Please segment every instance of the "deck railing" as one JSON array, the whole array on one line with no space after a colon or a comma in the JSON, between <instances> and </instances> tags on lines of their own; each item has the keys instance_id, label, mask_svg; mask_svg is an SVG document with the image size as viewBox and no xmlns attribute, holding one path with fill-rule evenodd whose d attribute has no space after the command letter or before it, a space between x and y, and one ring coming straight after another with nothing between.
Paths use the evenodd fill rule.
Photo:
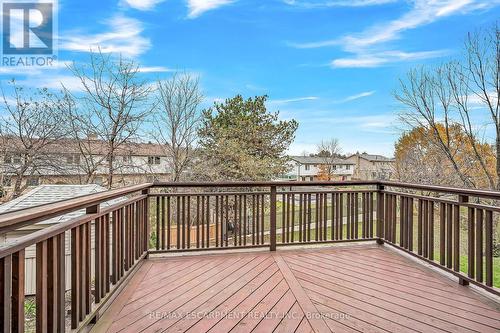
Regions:
<instances>
[{"instance_id":1,"label":"deck railing","mask_svg":"<svg viewBox=\"0 0 500 333\"><path fill-rule=\"evenodd\" d=\"M269 247L273 250L278 246L285 245L364 240L374 240L374 224L376 212L374 208L374 195L377 191L376 184L371 182L358 182L330 183L329 187L323 183L306 183L300 188L295 181L287 186L270 183L248 183L236 184L230 183L204 184L202 188L186 184L181 187L169 184L156 184L150 194L154 206L153 245L152 253L161 252L224 249L232 248Z\"/></svg>"},{"instance_id":2,"label":"deck railing","mask_svg":"<svg viewBox=\"0 0 500 333\"><path fill-rule=\"evenodd\" d=\"M36 248L36 285L34 326L38 332L51 331L79 330L96 320L120 289L148 255L169 252L206 251L265 247L273 251L282 246L363 241L375 241L393 246L457 276L462 286L471 283L499 296L500 273L499 234L500 192L472 190L374 181L370 182L230 182L208 183L162 183L146 184L106 192L0 215L0 233L6 233L69 212L85 209L85 214L71 221L49 227L0 246L0 324L4 332L23 332L30 323L30 314L25 313L25 251L32 246ZM123 200L106 208L100 208L101 203L118 198ZM71 269L66 269L64 257L69 253L71 258ZM72 284L65 287L67 273Z\"/></svg>"},{"instance_id":3,"label":"deck railing","mask_svg":"<svg viewBox=\"0 0 500 333\"><path fill-rule=\"evenodd\" d=\"M500 227L499 223L500 201L500 192L471 190L433 186L424 186L386 182L380 185L378 209L384 226L377 236L384 241L458 277L460 284L465 285L472 283L500 296L499 289L492 286L500 287Z\"/></svg>"}]
</instances>

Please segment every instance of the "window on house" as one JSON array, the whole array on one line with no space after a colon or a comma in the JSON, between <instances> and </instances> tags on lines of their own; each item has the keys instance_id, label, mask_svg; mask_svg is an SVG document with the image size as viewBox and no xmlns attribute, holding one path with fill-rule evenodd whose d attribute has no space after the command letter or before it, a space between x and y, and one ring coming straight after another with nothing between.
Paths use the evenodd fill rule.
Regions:
<instances>
[{"instance_id":1,"label":"window on house","mask_svg":"<svg viewBox=\"0 0 500 333\"><path fill-rule=\"evenodd\" d=\"M149 156L148 159L148 164L151 165L159 165L160 163L160 157L158 156Z\"/></svg>"},{"instance_id":2,"label":"window on house","mask_svg":"<svg viewBox=\"0 0 500 333\"><path fill-rule=\"evenodd\" d=\"M306 164L305 166L305 170L308 171L310 170L310 165Z\"/></svg>"},{"instance_id":3,"label":"window on house","mask_svg":"<svg viewBox=\"0 0 500 333\"><path fill-rule=\"evenodd\" d=\"M21 156L17 155L5 155L4 159L4 163L7 164L20 164L21 162Z\"/></svg>"},{"instance_id":4,"label":"window on house","mask_svg":"<svg viewBox=\"0 0 500 333\"><path fill-rule=\"evenodd\" d=\"M350 170L351 166L350 165L346 165L346 170Z\"/></svg>"},{"instance_id":5,"label":"window on house","mask_svg":"<svg viewBox=\"0 0 500 333\"><path fill-rule=\"evenodd\" d=\"M32 177L28 178L27 182L27 186L38 186L39 184L39 178L37 177Z\"/></svg>"},{"instance_id":6,"label":"window on house","mask_svg":"<svg viewBox=\"0 0 500 333\"><path fill-rule=\"evenodd\" d=\"M12 179L9 177L5 177L3 180L2 184L4 187L8 187L12 186Z\"/></svg>"},{"instance_id":7,"label":"window on house","mask_svg":"<svg viewBox=\"0 0 500 333\"><path fill-rule=\"evenodd\" d=\"M95 177L94 181L92 182L95 184L99 185L103 185L104 181L103 183L103 177Z\"/></svg>"},{"instance_id":8,"label":"window on house","mask_svg":"<svg viewBox=\"0 0 500 333\"><path fill-rule=\"evenodd\" d=\"M122 156L122 161L125 163L130 163L132 161L132 157L129 155L126 155Z\"/></svg>"},{"instance_id":9,"label":"window on house","mask_svg":"<svg viewBox=\"0 0 500 333\"><path fill-rule=\"evenodd\" d=\"M110 155L106 156L106 162L109 162L110 160L110 156L108 156ZM116 156L113 156L112 159L114 162L116 160Z\"/></svg>"},{"instance_id":10,"label":"window on house","mask_svg":"<svg viewBox=\"0 0 500 333\"><path fill-rule=\"evenodd\" d=\"M78 154L70 154L69 156L68 154L66 158L67 164L80 164L80 155Z\"/></svg>"},{"instance_id":11,"label":"window on house","mask_svg":"<svg viewBox=\"0 0 500 333\"><path fill-rule=\"evenodd\" d=\"M147 176L146 180L148 183L152 183L158 181L158 177L153 175L148 175L150 176Z\"/></svg>"}]
</instances>

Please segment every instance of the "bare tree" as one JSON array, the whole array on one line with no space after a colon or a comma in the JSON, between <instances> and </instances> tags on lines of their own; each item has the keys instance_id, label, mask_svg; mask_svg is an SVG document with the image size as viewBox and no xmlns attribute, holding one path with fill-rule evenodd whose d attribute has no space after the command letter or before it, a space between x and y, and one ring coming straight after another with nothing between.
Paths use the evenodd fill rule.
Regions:
<instances>
[{"instance_id":1,"label":"bare tree","mask_svg":"<svg viewBox=\"0 0 500 333\"><path fill-rule=\"evenodd\" d=\"M154 118L154 131L153 135L155 139L164 149L168 160L169 168L171 172L172 181L178 181L183 177L192 161L194 152L193 145L196 139L197 131L201 114L199 108L203 98L199 86L199 79L188 74L183 74L175 74L171 79L163 81L158 81L156 86L158 96L157 111Z\"/></svg>"},{"instance_id":2,"label":"bare tree","mask_svg":"<svg viewBox=\"0 0 500 333\"><path fill-rule=\"evenodd\" d=\"M4 124L0 122L0 157L6 156L7 155L8 147L8 138L6 134L5 135ZM3 162L2 164L1 162L2 168L0 168L0 197L4 197L6 194L5 186L7 182L7 180L9 176L6 169Z\"/></svg>"},{"instance_id":3,"label":"bare tree","mask_svg":"<svg viewBox=\"0 0 500 333\"><path fill-rule=\"evenodd\" d=\"M500 30L497 24L487 31L478 31L474 33L470 33L465 43L465 47L467 58L466 64L462 67L462 71L459 76L459 80L453 80L453 82L458 81L468 90L463 89L461 95L457 94L457 99L461 96L469 96L469 90L478 102L488 114L494 126L496 136L495 140L496 162L496 189L500 190L500 91ZM457 100L458 107L466 130L472 135L475 134L470 115L473 109L468 107L466 103L461 103ZM494 183L493 176L488 173L489 183ZM482 167L488 172L482 161ZM476 152L479 158L482 154Z\"/></svg>"},{"instance_id":4,"label":"bare tree","mask_svg":"<svg viewBox=\"0 0 500 333\"><path fill-rule=\"evenodd\" d=\"M342 152L340 145L339 140L335 138L332 138L328 140L322 140L317 146L317 152L316 156L322 158L323 162L322 168L322 172L326 174L327 180L332 180L333 175L335 171L335 161L341 156Z\"/></svg>"},{"instance_id":5,"label":"bare tree","mask_svg":"<svg viewBox=\"0 0 500 333\"><path fill-rule=\"evenodd\" d=\"M87 184L92 183L100 167L104 166L106 162L106 143L101 140L97 140L97 138L93 132L88 132L92 126L85 126L81 127L82 121L77 113L70 113L69 125L70 133L72 139L70 144L74 147L80 157L77 165L79 173L83 175L80 179L80 183Z\"/></svg>"},{"instance_id":6,"label":"bare tree","mask_svg":"<svg viewBox=\"0 0 500 333\"><path fill-rule=\"evenodd\" d=\"M148 103L148 97L154 88L145 81L140 79L140 73L138 65L132 61L124 59L121 55L116 57L110 54L104 54L100 51L90 53L90 63L80 65L74 63L68 67L80 81L83 88L83 94L74 96L79 102L80 109L71 116L73 133L79 145L79 149L89 168L88 172L93 172L93 168L101 164L102 153L104 154L107 171L107 185L110 189L113 185L113 178L117 168L115 161L118 152L121 146L136 139L142 124L153 106ZM95 135L95 139L104 143L103 152L95 151L95 144L85 140L90 134ZM96 155L101 155L96 161Z\"/></svg>"},{"instance_id":7,"label":"bare tree","mask_svg":"<svg viewBox=\"0 0 500 333\"><path fill-rule=\"evenodd\" d=\"M466 74L468 70L459 63L452 62L443 66L443 71L446 78L449 89L453 107L458 115L458 121L467 137L472 149L472 154L479 165L480 169L487 181L489 187L494 190L498 186L495 181L495 170L489 168L487 160L489 158L481 147L485 144L483 137L484 127L473 122L474 113L478 113L476 107L470 103L473 94L470 89L468 79L466 79ZM450 122L451 117L447 114L446 119ZM497 162L498 158L500 152L497 152Z\"/></svg>"},{"instance_id":8,"label":"bare tree","mask_svg":"<svg viewBox=\"0 0 500 333\"><path fill-rule=\"evenodd\" d=\"M400 115L400 119L411 128L423 127L430 130L431 135L430 139L439 147L449 160L453 168L465 186L470 187L475 187L474 183L463 171L460 164L456 157L456 147L452 145L453 140L450 134L450 128L454 123L450 117L452 101L451 93L444 78L439 70L435 72L422 68L411 70L408 74L406 80L400 80L400 90L395 95L396 99L406 106L407 110Z\"/></svg>"},{"instance_id":9,"label":"bare tree","mask_svg":"<svg viewBox=\"0 0 500 333\"><path fill-rule=\"evenodd\" d=\"M431 69L422 68L410 70L405 80L400 80L400 89L395 94L396 99L406 106L406 111L401 114L400 119L412 129L420 127L429 129L432 134L429 139L433 140L447 158L463 184L468 187L478 187L477 181L469 175L472 167L480 170L482 177L486 181L479 179L481 184L486 183L489 188L500 189L500 117L499 113L500 79L500 33L496 24L490 31L479 31L473 34L469 34L465 44L465 62L453 61ZM485 128L492 124L495 129L495 137L496 169L492 170L488 162L489 156L484 149L489 146L485 140ZM454 126L460 126L467 139L473 159L463 159L463 145L453 145L454 140L449 133ZM478 123L476 119L489 119L486 124Z\"/></svg>"},{"instance_id":10,"label":"bare tree","mask_svg":"<svg viewBox=\"0 0 500 333\"><path fill-rule=\"evenodd\" d=\"M1 127L2 133L3 155L2 168L5 177L10 177L13 184L12 198L19 196L27 186L27 179L38 174L44 174L64 171L60 160L55 153L58 149L58 145L68 132L65 123L65 114L67 110L69 96L53 93L46 89L29 90L18 86L14 80L10 81L12 96L7 96L2 88L3 106L3 114Z\"/></svg>"}]
</instances>

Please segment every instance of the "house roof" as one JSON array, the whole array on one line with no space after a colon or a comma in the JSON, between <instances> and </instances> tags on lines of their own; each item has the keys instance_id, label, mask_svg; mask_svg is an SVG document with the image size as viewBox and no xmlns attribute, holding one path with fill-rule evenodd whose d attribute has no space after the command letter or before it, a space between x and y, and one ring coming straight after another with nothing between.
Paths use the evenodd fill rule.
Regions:
<instances>
[{"instance_id":1,"label":"house roof","mask_svg":"<svg viewBox=\"0 0 500 333\"><path fill-rule=\"evenodd\" d=\"M369 161L372 162L393 162L394 160L394 158L390 158L380 155L363 153L361 154L357 153L359 154L354 154L348 157L349 158L353 157L354 156L359 156L359 157Z\"/></svg>"},{"instance_id":2,"label":"house roof","mask_svg":"<svg viewBox=\"0 0 500 333\"><path fill-rule=\"evenodd\" d=\"M42 185L37 187L25 194L4 204L0 205L0 214L8 212L37 206L73 198L100 192L107 191L104 187L94 184L87 185ZM53 224L68 221L85 214L85 209L82 209L38 223L39 224ZM126 200L121 198L108 201L101 204L101 208L110 206L124 200Z\"/></svg>"},{"instance_id":3,"label":"house roof","mask_svg":"<svg viewBox=\"0 0 500 333\"><path fill-rule=\"evenodd\" d=\"M329 158L320 157L314 156L289 156L290 159L297 162L301 164L333 164L352 165L356 164L352 162L344 159L338 158L333 159Z\"/></svg>"},{"instance_id":4,"label":"house roof","mask_svg":"<svg viewBox=\"0 0 500 333\"><path fill-rule=\"evenodd\" d=\"M120 145L116 152L116 156L126 155L137 156L165 156L166 154L165 146L156 143L148 142L127 142ZM46 151L53 154L79 154L80 151L77 139L64 138L56 141L49 145L45 146ZM81 139L80 142L85 150L97 155L105 155L107 152L107 142L99 139L85 138L87 139ZM7 148L7 152L14 154L23 150L23 145L19 138L11 136L3 136L1 139Z\"/></svg>"}]
</instances>

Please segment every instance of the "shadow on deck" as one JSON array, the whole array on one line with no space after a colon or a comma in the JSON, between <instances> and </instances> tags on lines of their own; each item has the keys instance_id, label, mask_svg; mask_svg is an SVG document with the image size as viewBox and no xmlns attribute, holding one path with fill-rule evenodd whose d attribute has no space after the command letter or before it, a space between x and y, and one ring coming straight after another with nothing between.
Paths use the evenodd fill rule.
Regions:
<instances>
[{"instance_id":1,"label":"shadow on deck","mask_svg":"<svg viewBox=\"0 0 500 333\"><path fill-rule=\"evenodd\" d=\"M331 332L500 332L500 306L468 287L459 286L456 282L384 246L372 245L352 245L347 246L309 249L280 250L276 252L255 252L181 256L146 260L94 327L93 332Z\"/></svg>"}]
</instances>

